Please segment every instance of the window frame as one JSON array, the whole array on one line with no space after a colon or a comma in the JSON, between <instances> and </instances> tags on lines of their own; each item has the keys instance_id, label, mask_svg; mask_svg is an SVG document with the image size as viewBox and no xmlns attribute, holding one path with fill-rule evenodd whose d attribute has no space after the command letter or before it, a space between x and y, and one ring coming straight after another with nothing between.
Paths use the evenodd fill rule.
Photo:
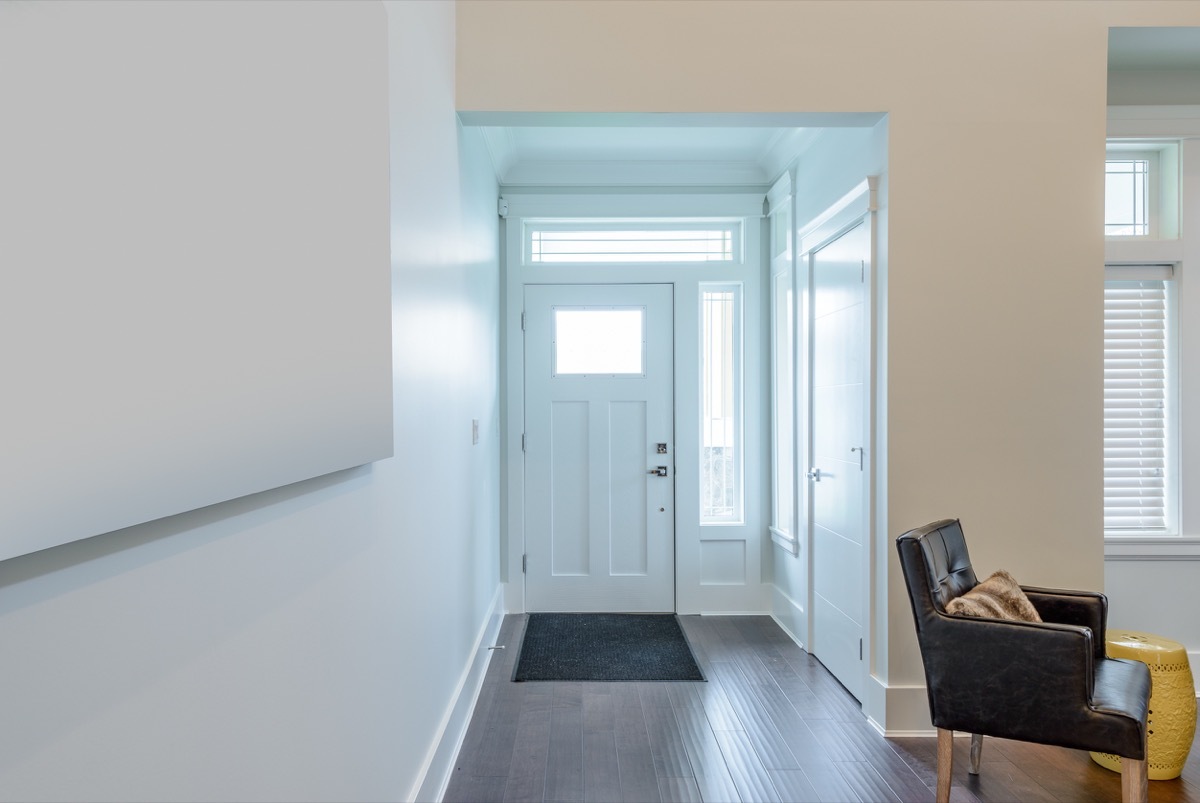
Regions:
<instances>
[{"instance_id":1,"label":"window frame","mask_svg":"<svg viewBox=\"0 0 1200 803\"><path fill-rule=\"evenodd\" d=\"M745 249L743 220L739 218L703 218L693 217L651 218L526 218L522 220L522 261L525 266L581 267L622 266L652 264L667 266L739 266L745 264ZM534 239L537 232L586 233L644 233L686 231L696 232L726 230L730 241L729 259L604 259L602 253L594 259L534 259Z\"/></svg>"},{"instance_id":2,"label":"window frame","mask_svg":"<svg viewBox=\"0 0 1200 803\"><path fill-rule=\"evenodd\" d=\"M1200 283L1188 280L1188 265L1200 264L1200 235L1187 236L1189 227L1200 231L1200 176L1194 168L1200 164L1200 107L1125 107L1109 107L1106 155L1115 152L1123 156L1132 152L1152 150L1159 152L1159 189L1155 196L1161 200L1157 237L1104 237L1105 265L1171 264L1174 268L1175 320L1171 334L1176 344L1176 427L1173 444L1178 461L1175 514L1177 527L1162 533L1117 535L1102 528L1105 561L1200 560L1200 504L1188 500L1200 498L1200 427L1188 427L1184 421L1200 412L1200 377L1188 378L1180 361L1188 354L1200 354L1200 328L1187 324L1200 310Z\"/></svg>"}]
</instances>

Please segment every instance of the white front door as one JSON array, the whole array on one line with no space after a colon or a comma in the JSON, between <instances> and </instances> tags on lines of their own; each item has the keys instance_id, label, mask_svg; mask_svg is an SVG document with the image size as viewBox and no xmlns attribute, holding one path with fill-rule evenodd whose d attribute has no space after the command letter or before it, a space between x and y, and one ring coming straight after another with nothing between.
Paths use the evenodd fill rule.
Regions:
<instances>
[{"instance_id":1,"label":"white front door","mask_svg":"<svg viewBox=\"0 0 1200 803\"><path fill-rule=\"evenodd\" d=\"M671 285L526 285L525 290L525 483L526 607L527 611L596 612L667 612L675 610L674 561L673 307Z\"/></svg>"},{"instance_id":2,"label":"white front door","mask_svg":"<svg viewBox=\"0 0 1200 803\"><path fill-rule=\"evenodd\" d=\"M864 588L867 524L865 484L867 325L866 277L870 253L869 226L865 220L814 253L811 264L812 298L812 457L809 474L812 511L812 652L856 698L861 699L863 683Z\"/></svg>"}]
</instances>

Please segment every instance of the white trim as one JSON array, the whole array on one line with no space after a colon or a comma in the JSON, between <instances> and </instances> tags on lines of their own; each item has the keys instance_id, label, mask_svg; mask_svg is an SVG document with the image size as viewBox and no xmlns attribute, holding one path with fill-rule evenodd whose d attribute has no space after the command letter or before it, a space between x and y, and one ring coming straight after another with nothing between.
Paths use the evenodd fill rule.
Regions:
<instances>
[{"instance_id":1,"label":"white trim","mask_svg":"<svg viewBox=\"0 0 1200 803\"><path fill-rule=\"evenodd\" d=\"M516 145L510 128L499 127L480 127L488 155L498 182L503 183L505 177L516 161Z\"/></svg>"},{"instance_id":2,"label":"white trim","mask_svg":"<svg viewBox=\"0 0 1200 803\"><path fill-rule=\"evenodd\" d=\"M406 799L412 801L443 799L452 774L455 760L463 742L482 687L493 652L486 647L493 645L498 636L504 615L502 586L498 586L493 595L490 607L477 636L470 659L464 668L452 700L445 713L414 785Z\"/></svg>"},{"instance_id":3,"label":"white trim","mask_svg":"<svg viewBox=\"0 0 1200 803\"><path fill-rule=\"evenodd\" d=\"M773 594L774 602L770 616L796 645L807 652L806 648L803 642L777 613L777 606L791 610L793 616L798 620L803 620L806 616L805 609L777 586L773 586Z\"/></svg>"},{"instance_id":4,"label":"white trim","mask_svg":"<svg viewBox=\"0 0 1200 803\"><path fill-rule=\"evenodd\" d=\"M1178 106L1109 106L1107 112L1107 137L1112 138L1130 137L1141 138L1163 137L1170 138L1200 136L1200 106L1192 105Z\"/></svg>"},{"instance_id":5,"label":"white trim","mask_svg":"<svg viewBox=\"0 0 1200 803\"><path fill-rule=\"evenodd\" d=\"M734 217L757 219L763 217L765 192L748 193L660 194L561 194L525 193L506 191L505 196L509 203L509 218L578 218L601 217L639 218Z\"/></svg>"},{"instance_id":6,"label":"white trim","mask_svg":"<svg viewBox=\"0 0 1200 803\"><path fill-rule=\"evenodd\" d=\"M819 248L835 238L844 229L863 218L874 209L872 201L874 194L870 179L864 179L861 183L811 221L799 228L796 239L798 253L802 259L810 252Z\"/></svg>"},{"instance_id":7,"label":"white trim","mask_svg":"<svg viewBox=\"0 0 1200 803\"><path fill-rule=\"evenodd\" d=\"M1106 536L1104 545L1105 561L1155 561L1200 560L1200 537L1166 537Z\"/></svg>"},{"instance_id":8,"label":"white trim","mask_svg":"<svg viewBox=\"0 0 1200 803\"><path fill-rule=\"evenodd\" d=\"M1105 238L1105 263L1118 265L1139 264L1176 264L1183 261L1184 244L1181 239L1162 240L1141 238Z\"/></svg>"},{"instance_id":9,"label":"white trim","mask_svg":"<svg viewBox=\"0 0 1200 803\"><path fill-rule=\"evenodd\" d=\"M595 186L599 187L660 186L766 185L771 178L759 163L752 161L736 161L614 160L608 161L579 160L575 161L520 161L510 166L500 181L506 188L522 186L556 187L571 188L583 186Z\"/></svg>"},{"instance_id":10,"label":"white trim","mask_svg":"<svg viewBox=\"0 0 1200 803\"><path fill-rule=\"evenodd\" d=\"M769 143L759 162L768 178L781 180L785 177L790 178L789 168L816 142L820 135L820 130L813 128L796 128L783 131ZM787 190L790 199L791 186L789 179Z\"/></svg>"},{"instance_id":11,"label":"white trim","mask_svg":"<svg viewBox=\"0 0 1200 803\"><path fill-rule=\"evenodd\" d=\"M774 526L769 526L769 531L773 542L788 551L793 555L799 555L799 540L795 535L783 532Z\"/></svg>"},{"instance_id":12,"label":"white trim","mask_svg":"<svg viewBox=\"0 0 1200 803\"><path fill-rule=\"evenodd\" d=\"M458 111L458 117L464 126L577 126L600 127L604 126L705 127L728 127L732 126L828 128L832 127L873 128L886 114L882 112L621 112L468 111Z\"/></svg>"}]
</instances>

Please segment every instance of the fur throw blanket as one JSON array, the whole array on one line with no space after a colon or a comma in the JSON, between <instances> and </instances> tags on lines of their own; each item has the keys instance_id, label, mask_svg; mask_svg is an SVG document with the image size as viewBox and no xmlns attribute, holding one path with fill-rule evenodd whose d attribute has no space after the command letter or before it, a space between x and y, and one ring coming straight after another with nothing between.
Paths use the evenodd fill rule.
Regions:
<instances>
[{"instance_id":1,"label":"fur throw blanket","mask_svg":"<svg viewBox=\"0 0 1200 803\"><path fill-rule=\"evenodd\" d=\"M946 607L948 613L967 616L996 618L1034 622L1042 621L1037 611L1022 590L1017 582L1007 571L999 570L968 592L950 601Z\"/></svg>"}]
</instances>

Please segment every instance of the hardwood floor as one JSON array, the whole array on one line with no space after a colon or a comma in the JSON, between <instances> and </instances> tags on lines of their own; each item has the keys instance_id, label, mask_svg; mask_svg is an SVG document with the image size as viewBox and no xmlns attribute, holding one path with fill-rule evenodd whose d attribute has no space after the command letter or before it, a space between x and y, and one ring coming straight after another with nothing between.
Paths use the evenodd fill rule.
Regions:
<instances>
[{"instance_id":1,"label":"hardwood floor","mask_svg":"<svg viewBox=\"0 0 1200 803\"><path fill-rule=\"evenodd\" d=\"M638 801L866 801L934 801L936 738L884 738L867 723L859 706L818 661L796 646L769 617L680 617L708 683L646 683L510 682L525 616L507 615L498 641L507 648L494 656L444 800L456 803L499 801ZM967 775L969 738L956 738L952 801L964 802L1120 801L1120 776L1093 763L1085 752L985 738L980 776ZM1200 757L1195 747L1181 779L1150 782L1150 803L1200 802Z\"/></svg>"}]
</instances>

